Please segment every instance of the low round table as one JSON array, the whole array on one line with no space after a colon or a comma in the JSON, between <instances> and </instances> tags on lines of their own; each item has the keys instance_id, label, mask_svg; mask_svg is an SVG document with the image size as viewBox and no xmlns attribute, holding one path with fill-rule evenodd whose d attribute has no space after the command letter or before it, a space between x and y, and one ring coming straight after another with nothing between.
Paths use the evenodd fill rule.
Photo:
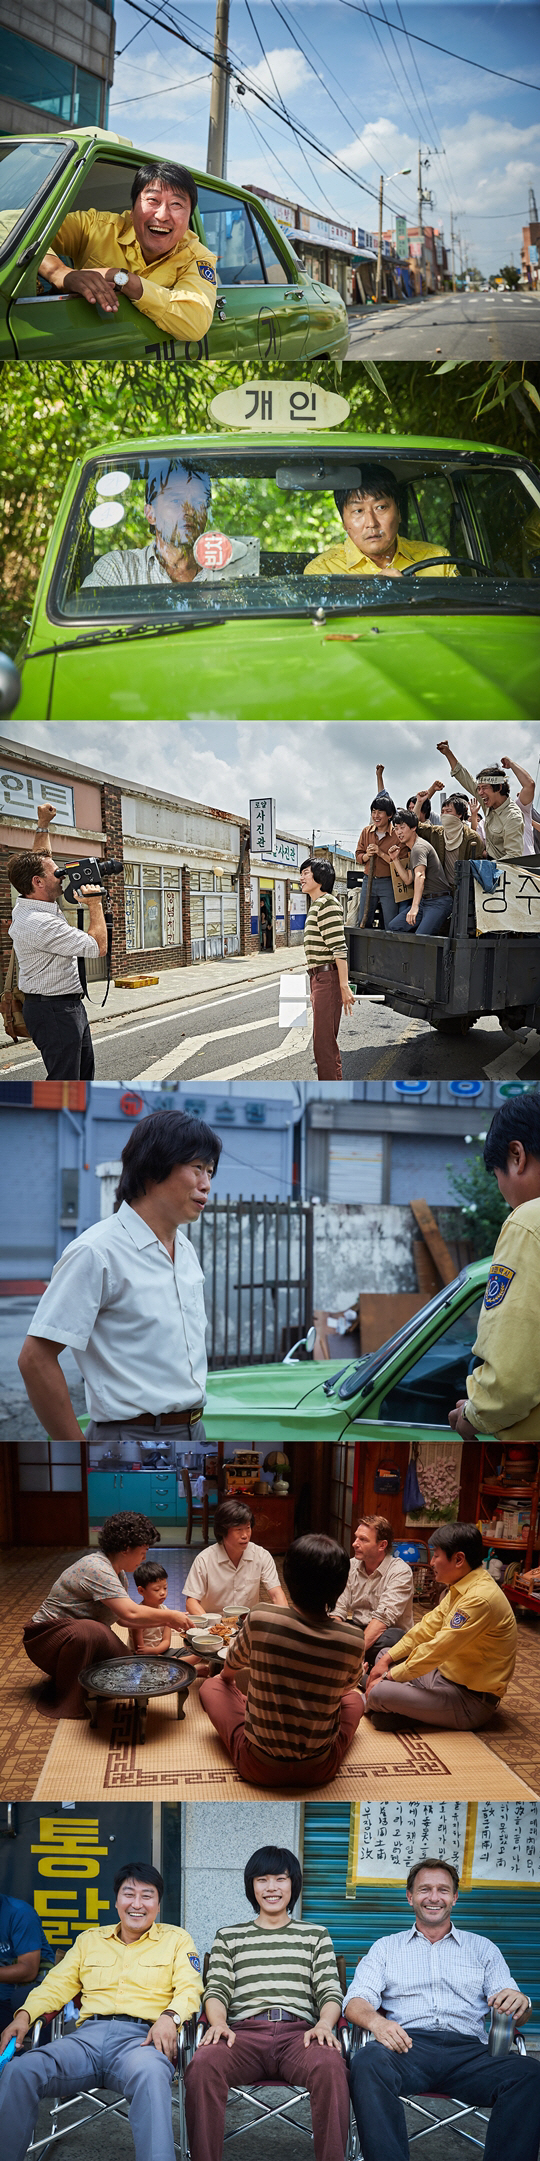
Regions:
<instances>
[{"instance_id":1,"label":"low round table","mask_svg":"<svg viewBox=\"0 0 540 2161\"><path fill-rule=\"evenodd\" d=\"M78 1677L84 1692L91 1726L96 1728L100 1701L134 1700L136 1712L136 1738L144 1743L146 1735L146 1721L149 1700L177 1693L177 1716L179 1720L185 1717L184 1702L193 1678L193 1669L175 1657L138 1656L114 1658L83 1670Z\"/></svg>"}]
</instances>

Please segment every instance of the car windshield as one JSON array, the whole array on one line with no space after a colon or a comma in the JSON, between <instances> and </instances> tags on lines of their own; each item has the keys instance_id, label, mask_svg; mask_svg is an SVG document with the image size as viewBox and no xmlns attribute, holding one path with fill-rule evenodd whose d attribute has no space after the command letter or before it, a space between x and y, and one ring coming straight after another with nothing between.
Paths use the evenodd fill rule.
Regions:
<instances>
[{"instance_id":1,"label":"car windshield","mask_svg":"<svg viewBox=\"0 0 540 2161\"><path fill-rule=\"evenodd\" d=\"M378 1373L396 1352L417 1340L420 1320L423 1330L437 1315L453 1305L456 1291L468 1283L467 1270L463 1270L449 1285L445 1285L423 1309L420 1316L416 1314L382 1346L372 1358L360 1360L341 1383L338 1393L341 1399L346 1400L360 1391L368 1390ZM471 1284L471 1299L475 1294L475 1285ZM325 1392L330 1392L330 1382Z\"/></svg>"},{"instance_id":2,"label":"car windshield","mask_svg":"<svg viewBox=\"0 0 540 2161\"><path fill-rule=\"evenodd\" d=\"M513 463L422 456L387 459L391 518L398 521L391 576L349 536L340 514L344 499L364 511L362 464L366 453L351 441L314 455L312 446L218 448L196 445L94 460L87 470L71 513L50 602L51 614L85 623L172 618L280 614L354 614L381 607L403 610L501 606L510 594L512 607L538 602L540 590L540 485ZM383 497L382 514L375 503L374 525L386 511Z\"/></svg>"},{"instance_id":3,"label":"car windshield","mask_svg":"<svg viewBox=\"0 0 540 2161\"><path fill-rule=\"evenodd\" d=\"M30 209L37 206L43 190L61 168L74 145L52 138L41 140L28 140L14 144L0 145L0 259L8 249L17 229L27 220Z\"/></svg>"}]
</instances>

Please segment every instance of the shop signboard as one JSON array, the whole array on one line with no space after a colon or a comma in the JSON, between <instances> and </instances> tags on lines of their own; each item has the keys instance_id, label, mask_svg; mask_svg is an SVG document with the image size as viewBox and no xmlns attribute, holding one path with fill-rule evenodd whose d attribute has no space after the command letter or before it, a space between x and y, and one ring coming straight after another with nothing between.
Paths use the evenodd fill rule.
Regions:
<instances>
[{"instance_id":1,"label":"shop signboard","mask_svg":"<svg viewBox=\"0 0 540 2161\"><path fill-rule=\"evenodd\" d=\"M407 220L405 216L396 215L396 253L398 261L407 263L409 254L409 244L408 237Z\"/></svg>"},{"instance_id":2,"label":"shop signboard","mask_svg":"<svg viewBox=\"0 0 540 2161\"><path fill-rule=\"evenodd\" d=\"M276 810L275 799L267 797L263 798L250 799L250 847L252 852L260 855L268 853L271 855L275 844L276 820Z\"/></svg>"},{"instance_id":3,"label":"shop signboard","mask_svg":"<svg viewBox=\"0 0 540 2161\"><path fill-rule=\"evenodd\" d=\"M52 1952L67 1950L85 1929L110 1925L116 1918L113 1883L116 1872L135 1853L143 1862L152 1858L152 1803L126 1802L83 1804L16 1804L13 1835L0 1842L0 1890L31 1905L39 1917Z\"/></svg>"},{"instance_id":4,"label":"shop signboard","mask_svg":"<svg viewBox=\"0 0 540 2161\"><path fill-rule=\"evenodd\" d=\"M60 826L75 828L74 792L72 787L36 775L14 772L7 766L0 768L0 811L9 818L36 818L38 806L47 802L54 806Z\"/></svg>"}]
</instances>

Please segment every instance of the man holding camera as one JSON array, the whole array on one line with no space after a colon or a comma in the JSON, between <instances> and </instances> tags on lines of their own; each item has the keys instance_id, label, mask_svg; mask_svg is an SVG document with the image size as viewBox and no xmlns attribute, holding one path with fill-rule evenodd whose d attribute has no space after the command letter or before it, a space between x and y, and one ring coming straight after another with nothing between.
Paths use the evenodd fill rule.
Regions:
<instances>
[{"instance_id":1,"label":"man holding camera","mask_svg":"<svg viewBox=\"0 0 540 2161\"><path fill-rule=\"evenodd\" d=\"M9 928L17 959L20 990L24 993L23 1016L28 1033L41 1053L49 1079L92 1079L95 1071L93 1045L77 963L79 956L94 959L107 952L107 933L100 886L81 886L80 897L89 910L89 933L69 925L59 904L59 869L52 856L49 827L56 814L54 806L46 803L38 807L38 826L32 851L26 850L10 858L8 874L19 895Z\"/></svg>"}]
</instances>

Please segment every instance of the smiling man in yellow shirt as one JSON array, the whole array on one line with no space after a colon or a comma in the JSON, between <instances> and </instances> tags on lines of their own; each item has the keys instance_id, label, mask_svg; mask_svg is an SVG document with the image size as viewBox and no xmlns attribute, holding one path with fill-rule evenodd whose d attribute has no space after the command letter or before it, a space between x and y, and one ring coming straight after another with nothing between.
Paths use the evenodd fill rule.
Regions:
<instances>
[{"instance_id":1,"label":"smiling man in yellow shirt","mask_svg":"<svg viewBox=\"0 0 540 2161\"><path fill-rule=\"evenodd\" d=\"M197 203L197 186L188 168L164 163L136 171L131 192L131 212L72 211L66 216L40 266L40 274L58 291L79 296L108 315L117 312L120 293L166 335L199 342L212 323L217 298L216 257L189 227L190 216ZM61 258L71 257L73 268Z\"/></svg>"},{"instance_id":2,"label":"smiling man in yellow shirt","mask_svg":"<svg viewBox=\"0 0 540 2161\"><path fill-rule=\"evenodd\" d=\"M495 1113L484 1146L485 1169L494 1173L501 1195L511 1208L499 1234L491 1265L474 1344L475 1364L466 1381L467 1393L449 1414L449 1423L465 1442L493 1433L507 1447L540 1443L540 1331L538 1323L540 1304L540 1089L528 1095L507 1100Z\"/></svg>"},{"instance_id":3,"label":"smiling man in yellow shirt","mask_svg":"<svg viewBox=\"0 0 540 2161\"><path fill-rule=\"evenodd\" d=\"M137 2161L175 2161L170 2092L177 2061L178 2029L199 2008L202 1991L199 1959L191 1937L181 1928L160 1923L158 1919L164 1879L151 1864L130 1861L118 1870L114 1885L118 1924L82 1932L63 1959L29 1995L0 2038L1 2051L14 2036L19 2052L33 2022L61 2009L80 1993L81 2001L75 2032L11 2058L0 2081L0 2143L7 2161L24 2161L41 2102L47 2095L66 2096L66 2081L75 2094L98 2086L125 2095Z\"/></svg>"},{"instance_id":4,"label":"smiling man in yellow shirt","mask_svg":"<svg viewBox=\"0 0 540 2161\"><path fill-rule=\"evenodd\" d=\"M388 470L375 464L364 464L361 470L361 483L347 491L335 490L334 497L345 531L345 543L333 543L320 555L308 563L304 574L373 575L398 577L410 565L431 559L432 569L418 574L439 577L457 576L458 572L446 550L438 545L398 537L401 520L401 504L398 484Z\"/></svg>"},{"instance_id":5,"label":"smiling man in yellow shirt","mask_svg":"<svg viewBox=\"0 0 540 2161\"><path fill-rule=\"evenodd\" d=\"M367 1685L367 1709L402 1714L418 1723L464 1731L476 1730L491 1718L513 1675L517 1650L517 1625L511 1605L483 1564L483 1537L475 1524L440 1524L430 1539L432 1571L447 1595L376 1661Z\"/></svg>"}]
</instances>

